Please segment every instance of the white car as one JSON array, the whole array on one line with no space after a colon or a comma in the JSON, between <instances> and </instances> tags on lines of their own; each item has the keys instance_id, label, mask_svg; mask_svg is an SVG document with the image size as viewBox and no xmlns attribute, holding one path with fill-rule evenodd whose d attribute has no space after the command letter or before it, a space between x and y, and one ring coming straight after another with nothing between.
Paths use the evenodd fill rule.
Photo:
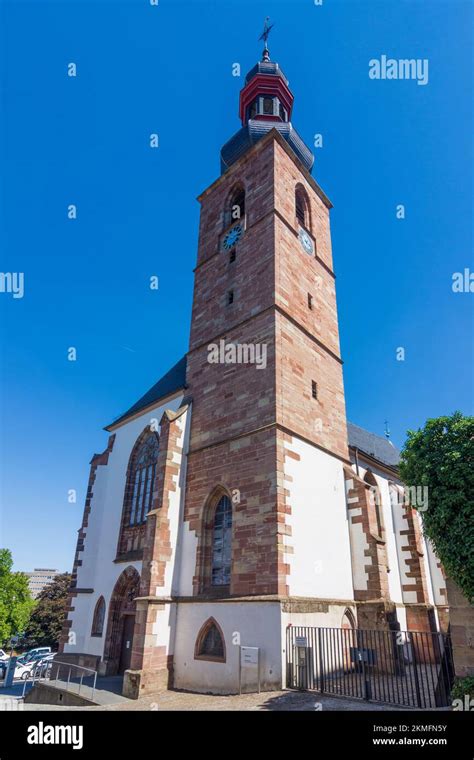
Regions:
<instances>
[{"instance_id":1,"label":"white car","mask_svg":"<svg viewBox=\"0 0 474 760\"><path fill-rule=\"evenodd\" d=\"M23 663L17 662L15 666L14 678L17 679L26 680L32 672L33 668L33 664L29 663Z\"/></svg>"},{"instance_id":2,"label":"white car","mask_svg":"<svg viewBox=\"0 0 474 760\"><path fill-rule=\"evenodd\" d=\"M3 649L0 649L0 661L5 661L9 659L9 655L7 655Z\"/></svg>"}]
</instances>

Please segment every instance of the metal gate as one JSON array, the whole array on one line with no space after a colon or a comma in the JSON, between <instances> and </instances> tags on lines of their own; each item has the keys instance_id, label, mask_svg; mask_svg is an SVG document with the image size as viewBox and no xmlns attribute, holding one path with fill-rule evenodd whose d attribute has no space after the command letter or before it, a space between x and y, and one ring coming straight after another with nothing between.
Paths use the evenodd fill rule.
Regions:
<instances>
[{"instance_id":1,"label":"metal gate","mask_svg":"<svg viewBox=\"0 0 474 760\"><path fill-rule=\"evenodd\" d=\"M449 634L440 633L305 627L291 626L287 628L286 656L287 672L287 686L291 688L317 690L323 693L374 701L409 707L431 708L451 705L450 692L454 676L451 642Z\"/></svg>"}]
</instances>

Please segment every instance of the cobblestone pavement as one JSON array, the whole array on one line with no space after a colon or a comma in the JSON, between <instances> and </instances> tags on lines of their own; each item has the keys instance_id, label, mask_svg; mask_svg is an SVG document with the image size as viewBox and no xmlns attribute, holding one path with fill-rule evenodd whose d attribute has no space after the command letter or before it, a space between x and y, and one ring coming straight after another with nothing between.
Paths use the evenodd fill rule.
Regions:
<instances>
[{"instance_id":1,"label":"cobblestone pavement","mask_svg":"<svg viewBox=\"0 0 474 760\"><path fill-rule=\"evenodd\" d=\"M81 708L73 707L56 707L45 705L24 704L19 708L28 711L57 710L79 711L77 710L97 711L231 711L378 711L396 711L403 708L321 695L316 692L283 691L255 694L220 696L174 691L164 691L154 695L135 700L128 700L124 703Z\"/></svg>"}]
</instances>

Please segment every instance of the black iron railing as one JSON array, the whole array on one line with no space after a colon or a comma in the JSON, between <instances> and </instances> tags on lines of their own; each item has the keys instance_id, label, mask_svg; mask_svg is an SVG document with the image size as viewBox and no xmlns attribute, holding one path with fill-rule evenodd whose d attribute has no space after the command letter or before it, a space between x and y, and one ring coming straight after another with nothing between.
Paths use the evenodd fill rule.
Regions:
<instances>
[{"instance_id":1,"label":"black iron railing","mask_svg":"<svg viewBox=\"0 0 474 760\"><path fill-rule=\"evenodd\" d=\"M287 670L287 686L293 688L315 690L325 693L410 707L432 708L451 705L450 693L454 675L450 634L422 632L346 629L314 627L302 627L290 625L287 629L286 656Z\"/></svg>"}]
</instances>

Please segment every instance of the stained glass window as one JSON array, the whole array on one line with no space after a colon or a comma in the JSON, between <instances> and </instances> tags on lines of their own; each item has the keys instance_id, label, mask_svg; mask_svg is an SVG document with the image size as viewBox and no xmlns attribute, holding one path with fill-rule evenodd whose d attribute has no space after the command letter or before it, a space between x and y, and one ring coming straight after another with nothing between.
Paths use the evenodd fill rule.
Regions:
<instances>
[{"instance_id":1,"label":"stained glass window","mask_svg":"<svg viewBox=\"0 0 474 760\"><path fill-rule=\"evenodd\" d=\"M130 514L130 525L138 524L145 521L147 512L151 509L152 503L153 490L158 452L158 439L155 433L151 433L140 446L135 456L134 466L131 478L131 483L133 487Z\"/></svg>"},{"instance_id":2,"label":"stained glass window","mask_svg":"<svg viewBox=\"0 0 474 760\"><path fill-rule=\"evenodd\" d=\"M220 499L215 512L214 519L212 549L212 566L211 581L213 586L222 586L230 584L231 564L232 532L232 507L231 502L228 496L224 495Z\"/></svg>"}]
</instances>

